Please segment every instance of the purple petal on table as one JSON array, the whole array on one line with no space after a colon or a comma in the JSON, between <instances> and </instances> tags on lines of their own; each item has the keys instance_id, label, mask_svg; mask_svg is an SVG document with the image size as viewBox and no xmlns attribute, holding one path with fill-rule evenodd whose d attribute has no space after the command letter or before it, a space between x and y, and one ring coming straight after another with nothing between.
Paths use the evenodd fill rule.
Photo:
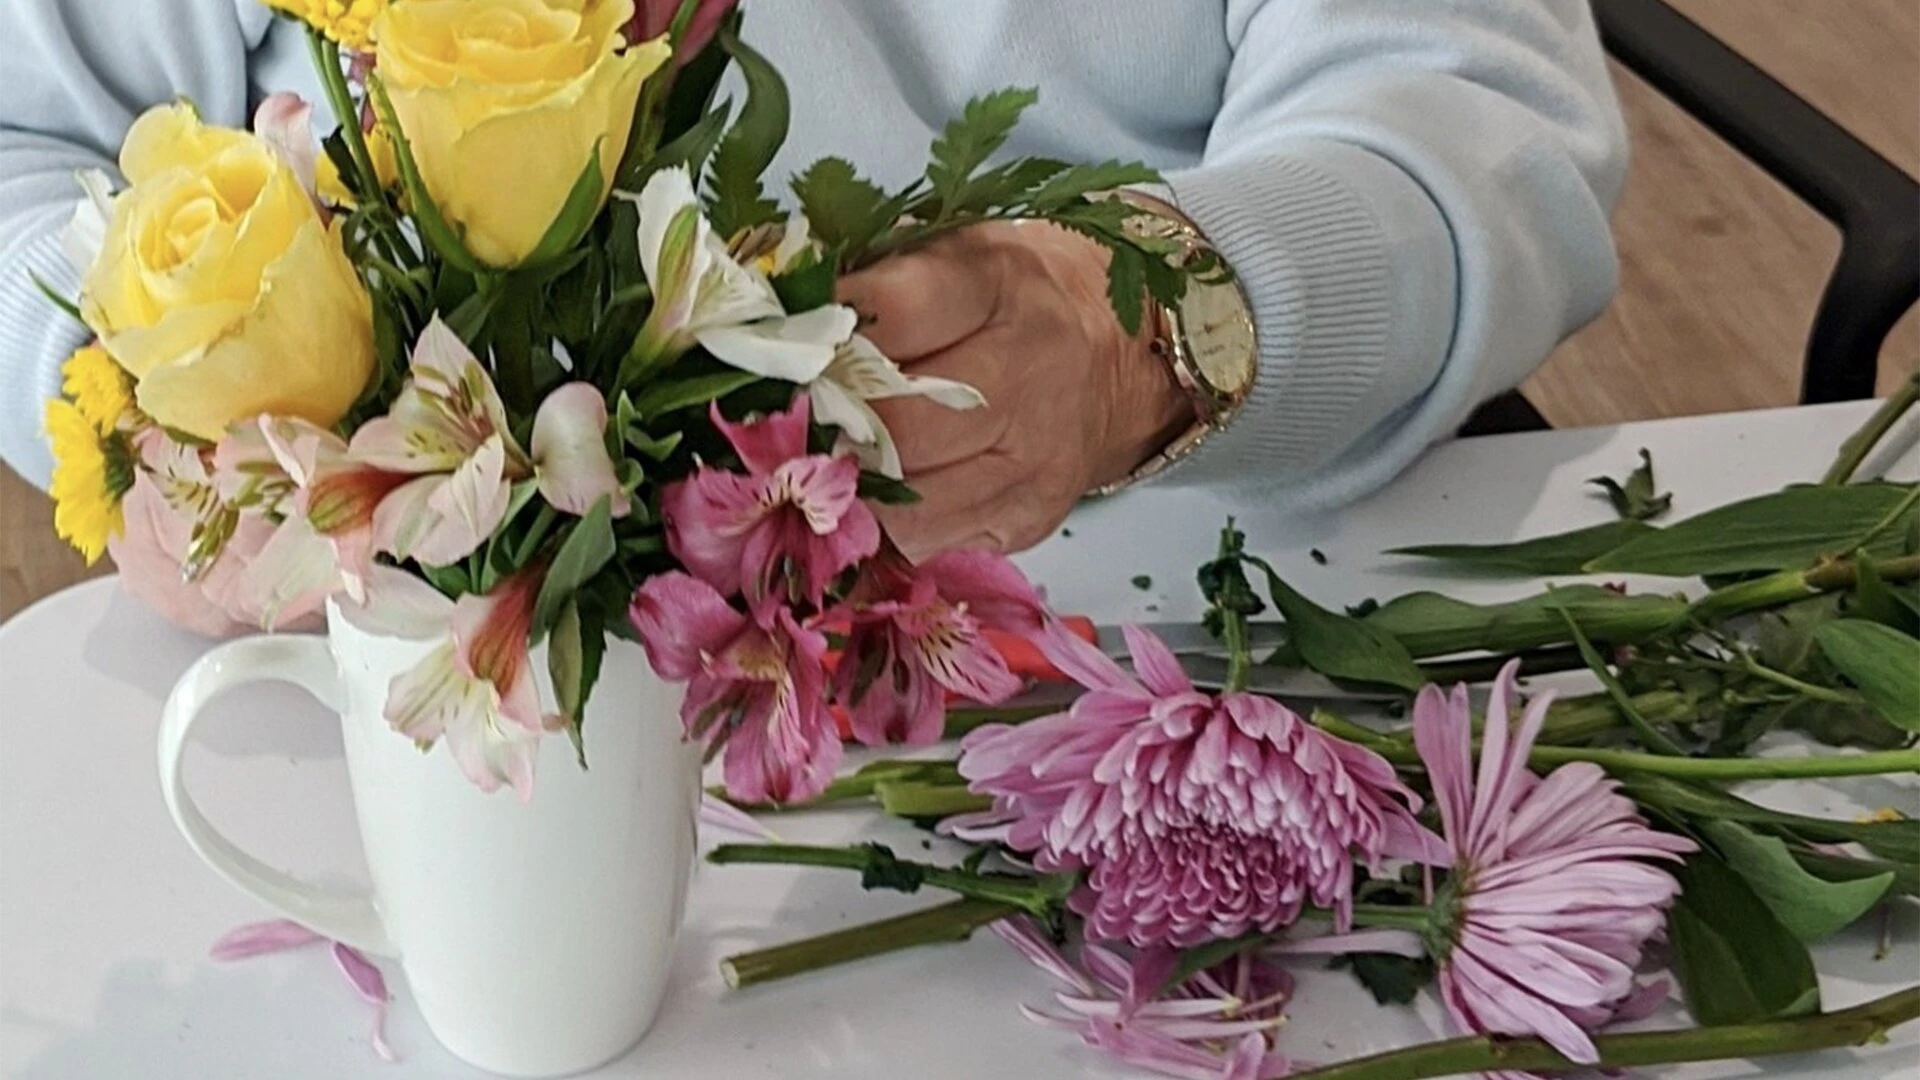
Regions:
<instances>
[{"instance_id":1,"label":"purple petal on table","mask_svg":"<svg viewBox=\"0 0 1920 1080\"><path fill-rule=\"evenodd\" d=\"M384 1026L389 995L384 977L378 968L357 951L336 941L332 946L332 953L336 963L358 995L376 1008L372 1037L373 1048L382 1059L391 1062L396 1060L396 1056L384 1038Z\"/></svg>"},{"instance_id":2,"label":"purple petal on table","mask_svg":"<svg viewBox=\"0 0 1920 1080\"><path fill-rule=\"evenodd\" d=\"M209 952L211 959L221 962L230 962L262 955L292 950L325 941L322 936L299 924L288 920L277 919L243 925L224 935L213 944Z\"/></svg>"},{"instance_id":3,"label":"purple petal on table","mask_svg":"<svg viewBox=\"0 0 1920 1080\"><path fill-rule=\"evenodd\" d=\"M730 802L708 793L703 793L700 806L699 819L701 824L745 836L775 842L781 840L777 834L758 820Z\"/></svg>"}]
</instances>

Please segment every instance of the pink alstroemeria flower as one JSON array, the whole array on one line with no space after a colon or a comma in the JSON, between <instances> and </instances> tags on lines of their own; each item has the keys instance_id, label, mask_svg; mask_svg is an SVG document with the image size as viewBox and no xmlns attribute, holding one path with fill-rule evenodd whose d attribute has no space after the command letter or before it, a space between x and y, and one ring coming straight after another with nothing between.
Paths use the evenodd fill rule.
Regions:
<instances>
[{"instance_id":1,"label":"pink alstroemeria flower","mask_svg":"<svg viewBox=\"0 0 1920 1080\"><path fill-rule=\"evenodd\" d=\"M701 466L686 480L667 487L661 496L669 549L692 573L724 594L743 592L754 609L802 598L818 605L833 578L878 550L880 535L877 520L857 495L859 464L850 456L808 454L810 398L799 394L790 409L740 424L729 423L714 406L711 419L743 460L747 474Z\"/></svg>"},{"instance_id":2,"label":"pink alstroemeria flower","mask_svg":"<svg viewBox=\"0 0 1920 1080\"><path fill-rule=\"evenodd\" d=\"M371 1042L376 1053L388 1063L398 1060L385 1038L384 1027L390 997L383 974L358 951L342 943L332 941L290 920L271 920L240 926L223 936L210 948L209 956L216 962L231 962L323 944L327 945L336 965L355 992L375 1010Z\"/></svg>"},{"instance_id":3,"label":"pink alstroemeria flower","mask_svg":"<svg viewBox=\"0 0 1920 1080\"><path fill-rule=\"evenodd\" d=\"M983 552L953 550L914 566L890 552L868 562L849 608L852 626L836 678L836 697L849 711L852 731L863 743L923 745L938 740L943 732L947 692L984 704L998 704L1020 691L1022 683L981 631L989 628L1032 636L1041 630L1045 611L1040 595L1020 571L1004 556Z\"/></svg>"},{"instance_id":4,"label":"pink alstroemeria flower","mask_svg":"<svg viewBox=\"0 0 1920 1080\"><path fill-rule=\"evenodd\" d=\"M267 96L256 109L253 121L253 131L286 162L323 216L327 213L317 194L317 173L319 150L312 128L312 106L296 93L281 91Z\"/></svg>"},{"instance_id":5,"label":"pink alstroemeria flower","mask_svg":"<svg viewBox=\"0 0 1920 1080\"><path fill-rule=\"evenodd\" d=\"M1272 699L1248 693L1205 694L1196 690L1168 648L1150 633L1130 626L1126 632L1138 680L1096 649L1054 623L1040 641L1050 660L1089 690L1067 712L1016 726L985 726L966 736L958 766L975 792L996 797L992 810L948 819L947 828L971 839L993 840L1028 853L1043 872L1085 870L1084 884L1068 899L1094 940L1124 940L1141 947L1186 946L1289 926L1308 903L1332 911L1339 932L1350 927L1354 861L1427 852L1437 841L1412 818L1420 802L1378 754L1327 735Z\"/></svg>"},{"instance_id":6,"label":"pink alstroemeria flower","mask_svg":"<svg viewBox=\"0 0 1920 1080\"><path fill-rule=\"evenodd\" d=\"M990 929L1063 986L1054 998L1062 1011L1048 1011L1021 1005L1022 1014L1037 1023L1078 1034L1087 1044L1110 1053L1123 1062L1182 1080L1271 1080L1287 1075L1292 1063L1273 1046L1294 986L1290 974L1252 953L1245 953L1176 985L1169 985L1180 955L1172 949L1142 950L1130 961L1099 945L1083 945L1080 964L1074 965L1029 918L1015 917L993 923Z\"/></svg>"},{"instance_id":7,"label":"pink alstroemeria flower","mask_svg":"<svg viewBox=\"0 0 1920 1080\"><path fill-rule=\"evenodd\" d=\"M734 609L714 587L680 571L651 577L636 593L629 614L656 672L664 678L689 682L681 714L688 736L713 746L725 741L723 775L728 797L747 804L795 802L816 795L830 783L842 756L841 742L825 700L824 635L800 625L783 605L750 616Z\"/></svg>"},{"instance_id":8,"label":"pink alstroemeria flower","mask_svg":"<svg viewBox=\"0 0 1920 1080\"><path fill-rule=\"evenodd\" d=\"M1697 847L1685 837L1652 830L1599 767L1585 762L1564 764L1542 779L1528 770L1527 759L1554 696L1545 692L1528 703L1515 729L1510 719L1516 696L1517 660L1502 669L1493 687L1475 779L1471 704L1464 684L1448 695L1435 686L1425 686L1415 702L1413 727L1417 749L1430 775L1448 843L1451 876L1432 906L1453 915L1438 962L1440 994L1453 1020L1468 1033L1541 1037L1573 1062L1596 1064L1598 1055L1589 1033L1611 1022L1648 1015L1667 995L1663 981L1639 986L1634 975L1647 943L1663 931L1663 911L1681 891L1673 875L1645 860L1675 860Z\"/></svg>"},{"instance_id":9,"label":"pink alstroemeria flower","mask_svg":"<svg viewBox=\"0 0 1920 1080\"><path fill-rule=\"evenodd\" d=\"M522 570L485 595L469 594L450 604L422 580L386 567L375 590L384 605L424 613L450 608L448 638L413 669L396 677L390 684L385 716L394 729L426 748L442 738L464 775L484 792L494 792L504 783L512 787L523 802L531 799L539 739L547 731L529 657L529 632L545 569L535 566ZM375 604L368 631L390 632ZM342 609L349 620L362 618L352 609Z\"/></svg>"},{"instance_id":10,"label":"pink alstroemeria flower","mask_svg":"<svg viewBox=\"0 0 1920 1080\"><path fill-rule=\"evenodd\" d=\"M372 533L375 549L430 566L447 566L471 554L500 527L511 501L513 482L535 477L541 492L557 509L580 515L602 496L610 499L616 517L630 511L630 498L620 486L604 444L606 401L587 383L568 384L551 393L536 412L531 457L513 438L500 397L484 366L460 338L436 317L421 334L412 355L411 378L386 415L369 421L354 434L349 453L358 465L406 478L381 500L374 515Z\"/></svg>"}]
</instances>

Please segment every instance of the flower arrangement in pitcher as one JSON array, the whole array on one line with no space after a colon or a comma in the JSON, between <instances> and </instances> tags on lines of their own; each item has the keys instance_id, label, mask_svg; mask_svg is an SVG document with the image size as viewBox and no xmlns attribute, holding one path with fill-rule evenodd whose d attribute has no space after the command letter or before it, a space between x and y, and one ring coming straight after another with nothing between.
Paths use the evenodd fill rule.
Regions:
<instances>
[{"instance_id":1,"label":"flower arrangement in pitcher","mask_svg":"<svg viewBox=\"0 0 1920 1080\"><path fill-rule=\"evenodd\" d=\"M56 453L56 528L91 560L111 549L131 590L204 632L296 623L331 599L348 609L448 598L442 646L392 686L386 715L399 735L446 749L474 784L530 795L538 740L564 731L583 749L581 721L609 635L640 636L660 674L688 682L687 733L724 752L728 789L750 802L805 799L826 786L841 756L835 704L866 742L929 741L940 733L946 691L994 702L1019 688L981 630L1039 627L1038 596L1005 562L955 554L913 567L890 549L868 504L913 499L873 399L917 395L958 410L983 403L969 386L904 373L859 333L856 312L833 301L839 274L964 225L992 218L1044 218L1109 246L1116 317L1137 326L1145 294L1171 300L1185 284L1154 240L1132 237L1107 189L1154 179L1145 167L1031 160L986 167L1034 94L1009 90L978 99L936 139L924 177L887 192L830 157L793 178L794 213L771 198L762 177L786 136L789 104L779 73L740 39L741 16L727 0L366 0L347 5L272 1L303 20L337 129L316 143L311 106L290 94L266 99L249 132L209 126L187 101L155 108L135 122L119 155L125 189L94 173L66 240L83 282L71 311L96 337L66 363L65 395L46 409ZM543 641L557 701L542 703L530 658ZM738 106L714 98L730 63L748 88ZM845 662L830 666L828 628L846 636Z\"/></svg>"}]
</instances>

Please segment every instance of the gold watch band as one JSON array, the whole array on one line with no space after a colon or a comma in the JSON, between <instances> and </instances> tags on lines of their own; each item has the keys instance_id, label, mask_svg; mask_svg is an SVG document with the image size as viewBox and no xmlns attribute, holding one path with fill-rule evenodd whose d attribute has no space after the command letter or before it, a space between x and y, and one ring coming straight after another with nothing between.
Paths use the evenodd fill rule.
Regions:
<instances>
[{"instance_id":1,"label":"gold watch band","mask_svg":"<svg viewBox=\"0 0 1920 1080\"><path fill-rule=\"evenodd\" d=\"M1172 377L1194 405L1197 422L1125 476L1090 493L1095 496L1106 496L1160 473L1197 450L1210 436L1226 427L1238 413L1252 389L1256 349L1250 305L1236 280L1228 274L1190 278L1187 296L1176 309L1148 297L1149 314L1154 330L1153 351L1167 364ZM1191 223L1125 191L1117 195L1142 211L1127 222L1128 230L1144 238L1175 242L1175 251L1167 257L1170 264L1185 270L1209 263L1222 265L1214 249Z\"/></svg>"}]
</instances>

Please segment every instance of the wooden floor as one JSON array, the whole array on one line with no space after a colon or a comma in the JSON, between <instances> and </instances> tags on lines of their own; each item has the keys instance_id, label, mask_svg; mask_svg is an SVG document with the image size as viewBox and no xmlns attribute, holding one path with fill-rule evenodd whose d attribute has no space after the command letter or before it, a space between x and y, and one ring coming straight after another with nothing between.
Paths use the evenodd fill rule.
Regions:
<instances>
[{"instance_id":1,"label":"wooden floor","mask_svg":"<svg viewBox=\"0 0 1920 1080\"><path fill-rule=\"evenodd\" d=\"M1633 165L1615 225L1622 253L1622 291L1608 314L1566 344L1525 388L1556 427L1792 404L1797 395L1801 352L1820 288L1839 246L1837 233L1788 193L1631 76L1615 70L1636 146ZM1685 11L1914 175L1920 175L1920 0L1671 0ZM78 559L53 538L47 502L0 466L0 619L86 574ZM1920 363L1920 318L1910 312L1880 360L1883 388Z\"/></svg>"}]
</instances>

